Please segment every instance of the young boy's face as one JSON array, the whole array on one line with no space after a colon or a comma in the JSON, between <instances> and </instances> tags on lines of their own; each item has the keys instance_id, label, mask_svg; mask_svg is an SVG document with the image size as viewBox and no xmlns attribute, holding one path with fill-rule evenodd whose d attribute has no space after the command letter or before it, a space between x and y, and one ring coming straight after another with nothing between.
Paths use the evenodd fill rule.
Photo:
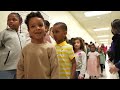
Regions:
<instances>
[{"instance_id":1,"label":"young boy's face","mask_svg":"<svg viewBox=\"0 0 120 90\"><path fill-rule=\"evenodd\" d=\"M30 19L29 24L29 30L28 30L31 38L36 39L36 40L43 39L45 35L45 28L44 24L43 19L42 19L38 17L34 17Z\"/></svg>"},{"instance_id":2,"label":"young boy's face","mask_svg":"<svg viewBox=\"0 0 120 90\"><path fill-rule=\"evenodd\" d=\"M54 25L52 29L53 35L54 38L57 43L59 43L63 41L64 40L67 33L67 32L63 30L60 26L61 25Z\"/></svg>"}]
</instances>

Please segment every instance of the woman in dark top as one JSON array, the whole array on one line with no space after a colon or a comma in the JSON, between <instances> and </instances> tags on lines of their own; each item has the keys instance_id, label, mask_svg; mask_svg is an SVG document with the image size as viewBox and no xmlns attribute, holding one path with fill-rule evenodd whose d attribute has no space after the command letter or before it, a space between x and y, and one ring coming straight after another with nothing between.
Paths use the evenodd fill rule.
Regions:
<instances>
[{"instance_id":1,"label":"woman in dark top","mask_svg":"<svg viewBox=\"0 0 120 90\"><path fill-rule=\"evenodd\" d=\"M114 63L114 64L111 68L110 66L110 71L111 73L115 73L118 72L119 74L119 79L120 77L120 19L115 19L111 24L112 30L111 31L113 35L112 40L110 51L112 54L110 59L108 59Z\"/></svg>"}]
</instances>

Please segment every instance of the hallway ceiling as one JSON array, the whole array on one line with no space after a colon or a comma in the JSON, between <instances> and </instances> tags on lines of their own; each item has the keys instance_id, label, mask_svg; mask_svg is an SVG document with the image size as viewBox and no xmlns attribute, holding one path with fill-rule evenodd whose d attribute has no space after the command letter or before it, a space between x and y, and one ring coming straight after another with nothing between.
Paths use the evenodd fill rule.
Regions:
<instances>
[{"instance_id":1,"label":"hallway ceiling","mask_svg":"<svg viewBox=\"0 0 120 90\"><path fill-rule=\"evenodd\" d=\"M113 35L111 34L111 22L115 19L116 19L120 18L120 11L112 11L111 13L97 16L89 17L87 17L83 14L87 11L69 11L71 14L82 26L93 38L96 42L100 44L103 43L106 44L110 45L111 41L112 41L112 37ZM105 31L95 31L92 29L99 28L106 28L109 27L110 29ZM104 39L108 39L108 43L104 42L104 41L102 42L101 39L103 40ZM96 36L100 36L102 35L106 35L109 37L98 37Z\"/></svg>"}]
</instances>

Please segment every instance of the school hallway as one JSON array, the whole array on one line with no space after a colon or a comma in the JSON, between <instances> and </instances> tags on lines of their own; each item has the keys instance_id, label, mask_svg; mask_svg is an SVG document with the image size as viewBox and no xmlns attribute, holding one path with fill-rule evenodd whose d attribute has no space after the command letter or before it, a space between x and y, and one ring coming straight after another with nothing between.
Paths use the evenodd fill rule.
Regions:
<instances>
[{"instance_id":1,"label":"school hallway","mask_svg":"<svg viewBox=\"0 0 120 90\"><path fill-rule=\"evenodd\" d=\"M78 71L76 76L80 75L82 78L85 73L85 79L90 79L87 71L89 71L92 79L94 78L101 79L118 79L118 74L120 62L120 40L120 16L120 11L82 11L0 11L0 21L1 19L0 28L0 71L6 71L1 75L8 79L9 78L8 73L10 72L12 79L16 77L21 79L24 78L30 79L35 78L35 79L39 78L39 79L60 78L70 79L72 72ZM22 70L24 77L19 76L19 71L21 71L21 68L26 70ZM103 76L97 77L92 76L99 76L103 68ZM12 70L14 74L11 75ZM113 26L119 26L117 28ZM55 72L54 74L53 76L53 72ZM114 74L112 73L117 72ZM34 17L28 17L33 16ZM16 73L17 70L17 75Z\"/></svg>"}]
</instances>

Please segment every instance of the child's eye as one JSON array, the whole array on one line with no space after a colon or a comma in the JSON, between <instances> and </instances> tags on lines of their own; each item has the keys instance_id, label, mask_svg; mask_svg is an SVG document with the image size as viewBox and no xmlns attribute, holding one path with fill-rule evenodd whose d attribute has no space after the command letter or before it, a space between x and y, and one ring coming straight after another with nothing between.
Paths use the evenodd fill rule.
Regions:
<instances>
[{"instance_id":1,"label":"child's eye","mask_svg":"<svg viewBox=\"0 0 120 90\"><path fill-rule=\"evenodd\" d=\"M17 19L13 18L12 19L8 19L8 21L17 21Z\"/></svg>"},{"instance_id":2,"label":"child's eye","mask_svg":"<svg viewBox=\"0 0 120 90\"><path fill-rule=\"evenodd\" d=\"M18 20L14 18L13 21L17 21Z\"/></svg>"},{"instance_id":3,"label":"child's eye","mask_svg":"<svg viewBox=\"0 0 120 90\"><path fill-rule=\"evenodd\" d=\"M42 24L38 25L41 27L44 25Z\"/></svg>"},{"instance_id":4,"label":"child's eye","mask_svg":"<svg viewBox=\"0 0 120 90\"><path fill-rule=\"evenodd\" d=\"M54 33L52 34L55 34L60 33L58 32L60 31L56 30L51 31Z\"/></svg>"},{"instance_id":5,"label":"child's eye","mask_svg":"<svg viewBox=\"0 0 120 90\"><path fill-rule=\"evenodd\" d=\"M59 31L55 31L54 33L59 33Z\"/></svg>"},{"instance_id":6,"label":"child's eye","mask_svg":"<svg viewBox=\"0 0 120 90\"><path fill-rule=\"evenodd\" d=\"M34 28L35 26L36 25L32 25L31 28Z\"/></svg>"}]
</instances>

